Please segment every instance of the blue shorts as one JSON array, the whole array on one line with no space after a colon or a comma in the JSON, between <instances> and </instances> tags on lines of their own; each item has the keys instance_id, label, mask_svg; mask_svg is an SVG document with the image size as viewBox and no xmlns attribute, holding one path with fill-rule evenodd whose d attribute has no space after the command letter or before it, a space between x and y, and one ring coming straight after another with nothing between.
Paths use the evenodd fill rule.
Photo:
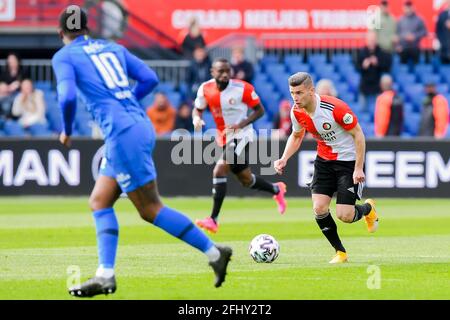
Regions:
<instances>
[{"instance_id":1,"label":"blue shorts","mask_svg":"<svg viewBox=\"0 0 450 320\"><path fill-rule=\"evenodd\" d=\"M114 138L107 140L105 146L105 155L101 164L100 171L100 175L108 176L114 178L125 193L133 191L142 186L156 179L156 169L152 158L152 154L155 144L155 131L150 121L143 120L126 129Z\"/></svg>"}]
</instances>

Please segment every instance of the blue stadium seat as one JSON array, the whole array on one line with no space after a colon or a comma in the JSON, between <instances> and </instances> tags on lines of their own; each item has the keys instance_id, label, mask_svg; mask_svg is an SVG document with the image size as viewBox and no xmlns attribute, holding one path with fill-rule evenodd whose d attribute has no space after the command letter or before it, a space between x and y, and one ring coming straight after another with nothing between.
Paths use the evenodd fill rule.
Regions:
<instances>
[{"instance_id":1,"label":"blue stadium seat","mask_svg":"<svg viewBox=\"0 0 450 320\"><path fill-rule=\"evenodd\" d=\"M216 127L213 116L209 110L207 110L203 113L202 117L205 123L205 130L211 129Z\"/></svg>"},{"instance_id":2,"label":"blue stadium seat","mask_svg":"<svg viewBox=\"0 0 450 320\"><path fill-rule=\"evenodd\" d=\"M170 102L171 105L176 108L179 108L180 104L181 106L182 99L181 94L178 92L171 92L167 94L167 97Z\"/></svg>"},{"instance_id":3,"label":"blue stadium seat","mask_svg":"<svg viewBox=\"0 0 450 320\"><path fill-rule=\"evenodd\" d=\"M268 77L282 73L286 72L284 71L286 70L284 65L282 64L270 64L266 65L266 73L270 76Z\"/></svg>"},{"instance_id":4,"label":"blue stadium seat","mask_svg":"<svg viewBox=\"0 0 450 320\"><path fill-rule=\"evenodd\" d=\"M34 87L37 89L39 89L45 92L48 92L52 90L51 86L52 86L50 81L35 81L34 83Z\"/></svg>"},{"instance_id":5,"label":"blue stadium seat","mask_svg":"<svg viewBox=\"0 0 450 320\"><path fill-rule=\"evenodd\" d=\"M51 136L52 134L52 132L48 129L48 125L46 124L36 124L31 126L27 129L30 134L35 137L42 137Z\"/></svg>"},{"instance_id":6,"label":"blue stadium seat","mask_svg":"<svg viewBox=\"0 0 450 320\"><path fill-rule=\"evenodd\" d=\"M288 64L287 67L288 71L292 74L299 72L308 72L308 74L311 70L310 65L302 63L290 63L292 64Z\"/></svg>"},{"instance_id":7,"label":"blue stadium seat","mask_svg":"<svg viewBox=\"0 0 450 320\"><path fill-rule=\"evenodd\" d=\"M22 126L17 122L12 120L9 120L5 122L4 127L4 131L7 136L22 137L23 137L27 134L26 133Z\"/></svg>"},{"instance_id":8,"label":"blue stadium seat","mask_svg":"<svg viewBox=\"0 0 450 320\"><path fill-rule=\"evenodd\" d=\"M270 54L265 54L261 60L260 61L261 65L266 66L264 65L271 64L276 64L280 62L280 59L278 55Z\"/></svg>"},{"instance_id":9,"label":"blue stadium seat","mask_svg":"<svg viewBox=\"0 0 450 320\"><path fill-rule=\"evenodd\" d=\"M298 54L288 54L290 55L285 55L284 59L284 63L288 66L291 64L299 64L303 63L303 56Z\"/></svg>"},{"instance_id":10,"label":"blue stadium seat","mask_svg":"<svg viewBox=\"0 0 450 320\"><path fill-rule=\"evenodd\" d=\"M419 75L419 78L423 84L426 84L431 82L437 84L439 84L441 80L441 78L439 75L431 74L421 74L423 75Z\"/></svg>"},{"instance_id":11,"label":"blue stadium seat","mask_svg":"<svg viewBox=\"0 0 450 320\"><path fill-rule=\"evenodd\" d=\"M408 74L409 72L409 66L406 64L394 64L392 68L392 73L393 71L394 76L400 74Z\"/></svg>"},{"instance_id":12,"label":"blue stadium seat","mask_svg":"<svg viewBox=\"0 0 450 320\"><path fill-rule=\"evenodd\" d=\"M436 87L438 93L442 94L446 95L445 94L449 93L449 85L445 83L440 83L442 84L438 84Z\"/></svg>"},{"instance_id":13,"label":"blue stadium seat","mask_svg":"<svg viewBox=\"0 0 450 320\"><path fill-rule=\"evenodd\" d=\"M162 92L166 94L166 95L171 92L175 91L175 85L171 82L160 82L156 88L155 88L154 92Z\"/></svg>"},{"instance_id":14,"label":"blue stadium seat","mask_svg":"<svg viewBox=\"0 0 450 320\"><path fill-rule=\"evenodd\" d=\"M419 64L414 67L414 71L416 75L420 76L423 74L432 74L433 72L433 66L429 64Z\"/></svg>"},{"instance_id":15,"label":"blue stadium seat","mask_svg":"<svg viewBox=\"0 0 450 320\"><path fill-rule=\"evenodd\" d=\"M407 115L407 118L405 122L405 130L413 136L417 136L419 128L420 122L420 117L421 117L420 113L414 113Z\"/></svg>"},{"instance_id":16,"label":"blue stadium seat","mask_svg":"<svg viewBox=\"0 0 450 320\"><path fill-rule=\"evenodd\" d=\"M330 74L334 74L335 73L335 69L334 65L330 64L315 64L314 66L314 70L317 75L322 76L326 76Z\"/></svg>"},{"instance_id":17,"label":"blue stadium seat","mask_svg":"<svg viewBox=\"0 0 450 320\"><path fill-rule=\"evenodd\" d=\"M351 54L346 53L339 53L341 54L336 54L332 56L331 60L333 64L337 66L340 65L347 64L351 64L353 63Z\"/></svg>"},{"instance_id":18,"label":"blue stadium seat","mask_svg":"<svg viewBox=\"0 0 450 320\"><path fill-rule=\"evenodd\" d=\"M326 54L313 54L309 56L308 60L311 65L315 66L322 65L327 63L327 58Z\"/></svg>"}]
</instances>

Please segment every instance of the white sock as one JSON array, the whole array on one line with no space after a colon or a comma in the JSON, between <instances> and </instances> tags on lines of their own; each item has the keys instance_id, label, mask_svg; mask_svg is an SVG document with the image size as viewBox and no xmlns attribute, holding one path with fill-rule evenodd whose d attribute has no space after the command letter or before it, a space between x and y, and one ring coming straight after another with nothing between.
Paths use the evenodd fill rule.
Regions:
<instances>
[{"instance_id":1,"label":"white sock","mask_svg":"<svg viewBox=\"0 0 450 320\"><path fill-rule=\"evenodd\" d=\"M96 275L97 277L110 278L114 276L114 269L112 268L104 268L103 266L99 266L96 272Z\"/></svg>"},{"instance_id":2,"label":"white sock","mask_svg":"<svg viewBox=\"0 0 450 320\"><path fill-rule=\"evenodd\" d=\"M208 258L208 259L210 262L214 262L218 260L220 257L220 252L214 244L210 249L208 249L205 253Z\"/></svg>"}]
</instances>

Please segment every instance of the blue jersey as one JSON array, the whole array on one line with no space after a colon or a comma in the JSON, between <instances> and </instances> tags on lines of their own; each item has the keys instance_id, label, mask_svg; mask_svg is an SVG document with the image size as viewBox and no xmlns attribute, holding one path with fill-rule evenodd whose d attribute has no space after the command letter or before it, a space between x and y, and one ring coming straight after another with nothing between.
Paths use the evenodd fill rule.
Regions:
<instances>
[{"instance_id":1,"label":"blue jersey","mask_svg":"<svg viewBox=\"0 0 450 320\"><path fill-rule=\"evenodd\" d=\"M52 62L57 82L58 99L63 113L64 123L64 130L67 135L71 135L76 108L76 87L85 98L88 108L97 124L101 127L106 139L115 137L125 129L142 120L145 113L138 101L153 90L158 83L158 79L154 71L149 68L144 62L133 55L124 47L113 42L97 39L93 39L87 36L79 36L74 41L60 49L53 57ZM129 82L129 78L136 80L138 84L132 88Z\"/></svg>"}]
</instances>

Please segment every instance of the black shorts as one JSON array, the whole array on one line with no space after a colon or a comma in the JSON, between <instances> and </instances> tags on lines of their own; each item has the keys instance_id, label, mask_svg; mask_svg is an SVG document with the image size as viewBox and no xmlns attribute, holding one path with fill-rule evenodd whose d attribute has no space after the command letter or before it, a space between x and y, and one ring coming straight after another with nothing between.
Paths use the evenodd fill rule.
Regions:
<instances>
[{"instance_id":1,"label":"black shorts","mask_svg":"<svg viewBox=\"0 0 450 320\"><path fill-rule=\"evenodd\" d=\"M334 193L337 192L337 204L343 204L354 205L357 199L361 199L362 195L363 184L362 183L355 185L353 182L353 174L355 165L355 161L324 160L318 156L314 162L314 175L310 187L313 194L322 194L330 196L328 197L333 197Z\"/></svg>"},{"instance_id":2,"label":"black shorts","mask_svg":"<svg viewBox=\"0 0 450 320\"><path fill-rule=\"evenodd\" d=\"M239 141L235 139L226 144L223 148L222 159L226 161L226 163L230 165L230 169L234 174L238 174L249 167L249 155L250 143L245 141ZM242 145L239 144L246 144Z\"/></svg>"}]
</instances>

